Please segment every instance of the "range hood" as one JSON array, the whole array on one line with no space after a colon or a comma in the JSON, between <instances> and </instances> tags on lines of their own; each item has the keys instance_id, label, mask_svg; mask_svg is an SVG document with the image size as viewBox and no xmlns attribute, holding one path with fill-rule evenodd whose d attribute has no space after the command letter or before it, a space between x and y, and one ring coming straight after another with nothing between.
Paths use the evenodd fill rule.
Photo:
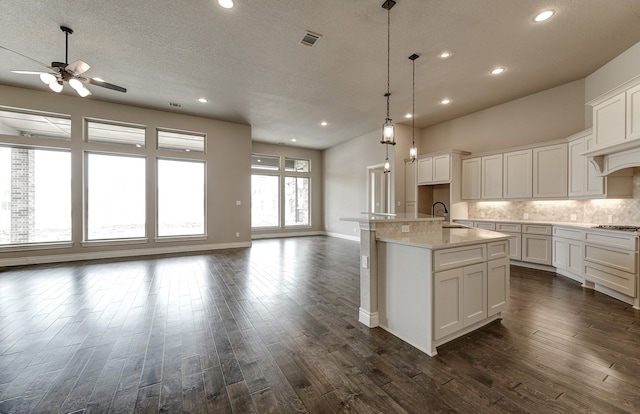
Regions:
<instances>
[{"instance_id":1,"label":"range hood","mask_svg":"<svg viewBox=\"0 0 640 414\"><path fill-rule=\"evenodd\" d=\"M589 161L594 165L597 171L599 176L605 176L617 171L627 168L640 167L640 139L625 141L620 143L601 148L596 148L585 152L580 155L588 157Z\"/></svg>"}]
</instances>

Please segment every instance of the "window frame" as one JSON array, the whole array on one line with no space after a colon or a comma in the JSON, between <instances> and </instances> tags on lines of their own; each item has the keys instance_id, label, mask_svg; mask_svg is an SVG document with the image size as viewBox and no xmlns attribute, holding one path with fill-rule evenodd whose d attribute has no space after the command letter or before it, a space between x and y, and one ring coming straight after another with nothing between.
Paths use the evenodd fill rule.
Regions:
<instances>
[{"instance_id":1,"label":"window frame","mask_svg":"<svg viewBox=\"0 0 640 414\"><path fill-rule=\"evenodd\" d=\"M181 130L159 127L155 127L155 148L160 151L185 152L192 153L197 155L199 154L206 155L207 151L207 134L201 132ZM161 147L160 145L159 132L164 132L176 134L180 134L192 136L202 137L202 151L200 151L185 149L171 148Z\"/></svg>"},{"instance_id":2,"label":"window frame","mask_svg":"<svg viewBox=\"0 0 640 414\"><path fill-rule=\"evenodd\" d=\"M82 119L83 141L89 145L104 145L123 148L121 149L130 148L144 149L148 148L147 131L147 125L117 121L88 117L83 117ZM125 128L139 129L143 131L144 139L142 145L133 143L121 142L115 142L95 140L90 140L89 133L89 123L93 123L105 125L117 126Z\"/></svg>"}]
</instances>

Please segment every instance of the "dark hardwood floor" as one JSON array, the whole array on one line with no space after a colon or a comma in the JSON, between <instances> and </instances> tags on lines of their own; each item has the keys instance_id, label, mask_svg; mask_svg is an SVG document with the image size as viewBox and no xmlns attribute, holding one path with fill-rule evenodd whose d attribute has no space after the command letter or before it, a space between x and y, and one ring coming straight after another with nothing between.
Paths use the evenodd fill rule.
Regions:
<instances>
[{"instance_id":1,"label":"dark hardwood floor","mask_svg":"<svg viewBox=\"0 0 640 414\"><path fill-rule=\"evenodd\" d=\"M359 243L324 236L254 241L253 248L138 260L87 262L0 269L0 413L127 413L131 412L290 413L402 413L640 413L640 312L625 304L598 293L582 289L576 282L545 272L512 267L510 308L503 320L439 348L439 355L431 358L380 329L369 329L357 322L359 295Z\"/></svg>"}]
</instances>

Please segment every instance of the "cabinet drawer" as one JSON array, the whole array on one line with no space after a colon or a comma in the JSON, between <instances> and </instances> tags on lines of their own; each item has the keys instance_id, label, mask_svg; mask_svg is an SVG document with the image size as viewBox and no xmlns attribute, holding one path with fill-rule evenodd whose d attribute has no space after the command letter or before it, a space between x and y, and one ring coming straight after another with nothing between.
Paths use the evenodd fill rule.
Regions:
<instances>
[{"instance_id":1,"label":"cabinet drawer","mask_svg":"<svg viewBox=\"0 0 640 414\"><path fill-rule=\"evenodd\" d=\"M585 232L585 241L587 242L630 250L637 251L637 241L639 239L635 236L615 233L611 232L607 233L605 232Z\"/></svg>"},{"instance_id":2,"label":"cabinet drawer","mask_svg":"<svg viewBox=\"0 0 640 414\"><path fill-rule=\"evenodd\" d=\"M584 263L584 276L586 280L602 285L631 297L636 297L636 283L637 275L595 263L585 262Z\"/></svg>"},{"instance_id":3,"label":"cabinet drawer","mask_svg":"<svg viewBox=\"0 0 640 414\"><path fill-rule=\"evenodd\" d=\"M522 228L521 224L511 223L496 223L496 229L494 230L501 232L520 233Z\"/></svg>"},{"instance_id":4,"label":"cabinet drawer","mask_svg":"<svg viewBox=\"0 0 640 414\"><path fill-rule=\"evenodd\" d=\"M584 239L584 232L580 230L558 227L553 226L553 236L556 237L566 238L567 239L580 240L580 241Z\"/></svg>"},{"instance_id":5,"label":"cabinet drawer","mask_svg":"<svg viewBox=\"0 0 640 414\"><path fill-rule=\"evenodd\" d=\"M526 225L522 225L522 233L542 235L551 235L552 233L552 227L548 225L544 225L524 224Z\"/></svg>"},{"instance_id":6,"label":"cabinet drawer","mask_svg":"<svg viewBox=\"0 0 640 414\"><path fill-rule=\"evenodd\" d=\"M474 227L484 229L491 230L495 230L496 228L496 224L492 222L474 222Z\"/></svg>"},{"instance_id":7,"label":"cabinet drawer","mask_svg":"<svg viewBox=\"0 0 640 414\"><path fill-rule=\"evenodd\" d=\"M596 246L589 244L585 244L584 249L584 260L594 263L597 263L627 272L636 273L637 253L635 252L623 250L613 247Z\"/></svg>"},{"instance_id":8,"label":"cabinet drawer","mask_svg":"<svg viewBox=\"0 0 640 414\"><path fill-rule=\"evenodd\" d=\"M505 240L503 241L487 243L488 260L492 260L496 259L505 258L508 256L509 249L508 248L509 240Z\"/></svg>"},{"instance_id":9,"label":"cabinet drawer","mask_svg":"<svg viewBox=\"0 0 640 414\"><path fill-rule=\"evenodd\" d=\"M469 265L486 261L487 253L486 243L480 245L466 246L455 248L439 250L434 251L433 270L435 272Z\"/></svg>"}]
</instances>

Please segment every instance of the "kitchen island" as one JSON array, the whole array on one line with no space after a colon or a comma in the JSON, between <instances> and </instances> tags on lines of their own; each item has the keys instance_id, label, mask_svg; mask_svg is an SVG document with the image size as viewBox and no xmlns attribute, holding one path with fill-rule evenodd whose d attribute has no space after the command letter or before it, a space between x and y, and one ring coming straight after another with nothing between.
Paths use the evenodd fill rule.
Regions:
<instances>
[{"instance_id":1,"label":"kitchen island","mask_svg":"<svg viewBox=\"0 0 640 414\"><path fill-rule=\"evenodd\" d=\"M441 218L426 216L410 218L404 215L395 221L385 220L381 232L376 233L381 219L359 218L361 230L361 301L359 321L371 327L379 326L431 356L437 355L436 347L500 318L508 303L509 293L509 236L497 232L473 228L443 228Z\"/></svg>"}]
</instances>

